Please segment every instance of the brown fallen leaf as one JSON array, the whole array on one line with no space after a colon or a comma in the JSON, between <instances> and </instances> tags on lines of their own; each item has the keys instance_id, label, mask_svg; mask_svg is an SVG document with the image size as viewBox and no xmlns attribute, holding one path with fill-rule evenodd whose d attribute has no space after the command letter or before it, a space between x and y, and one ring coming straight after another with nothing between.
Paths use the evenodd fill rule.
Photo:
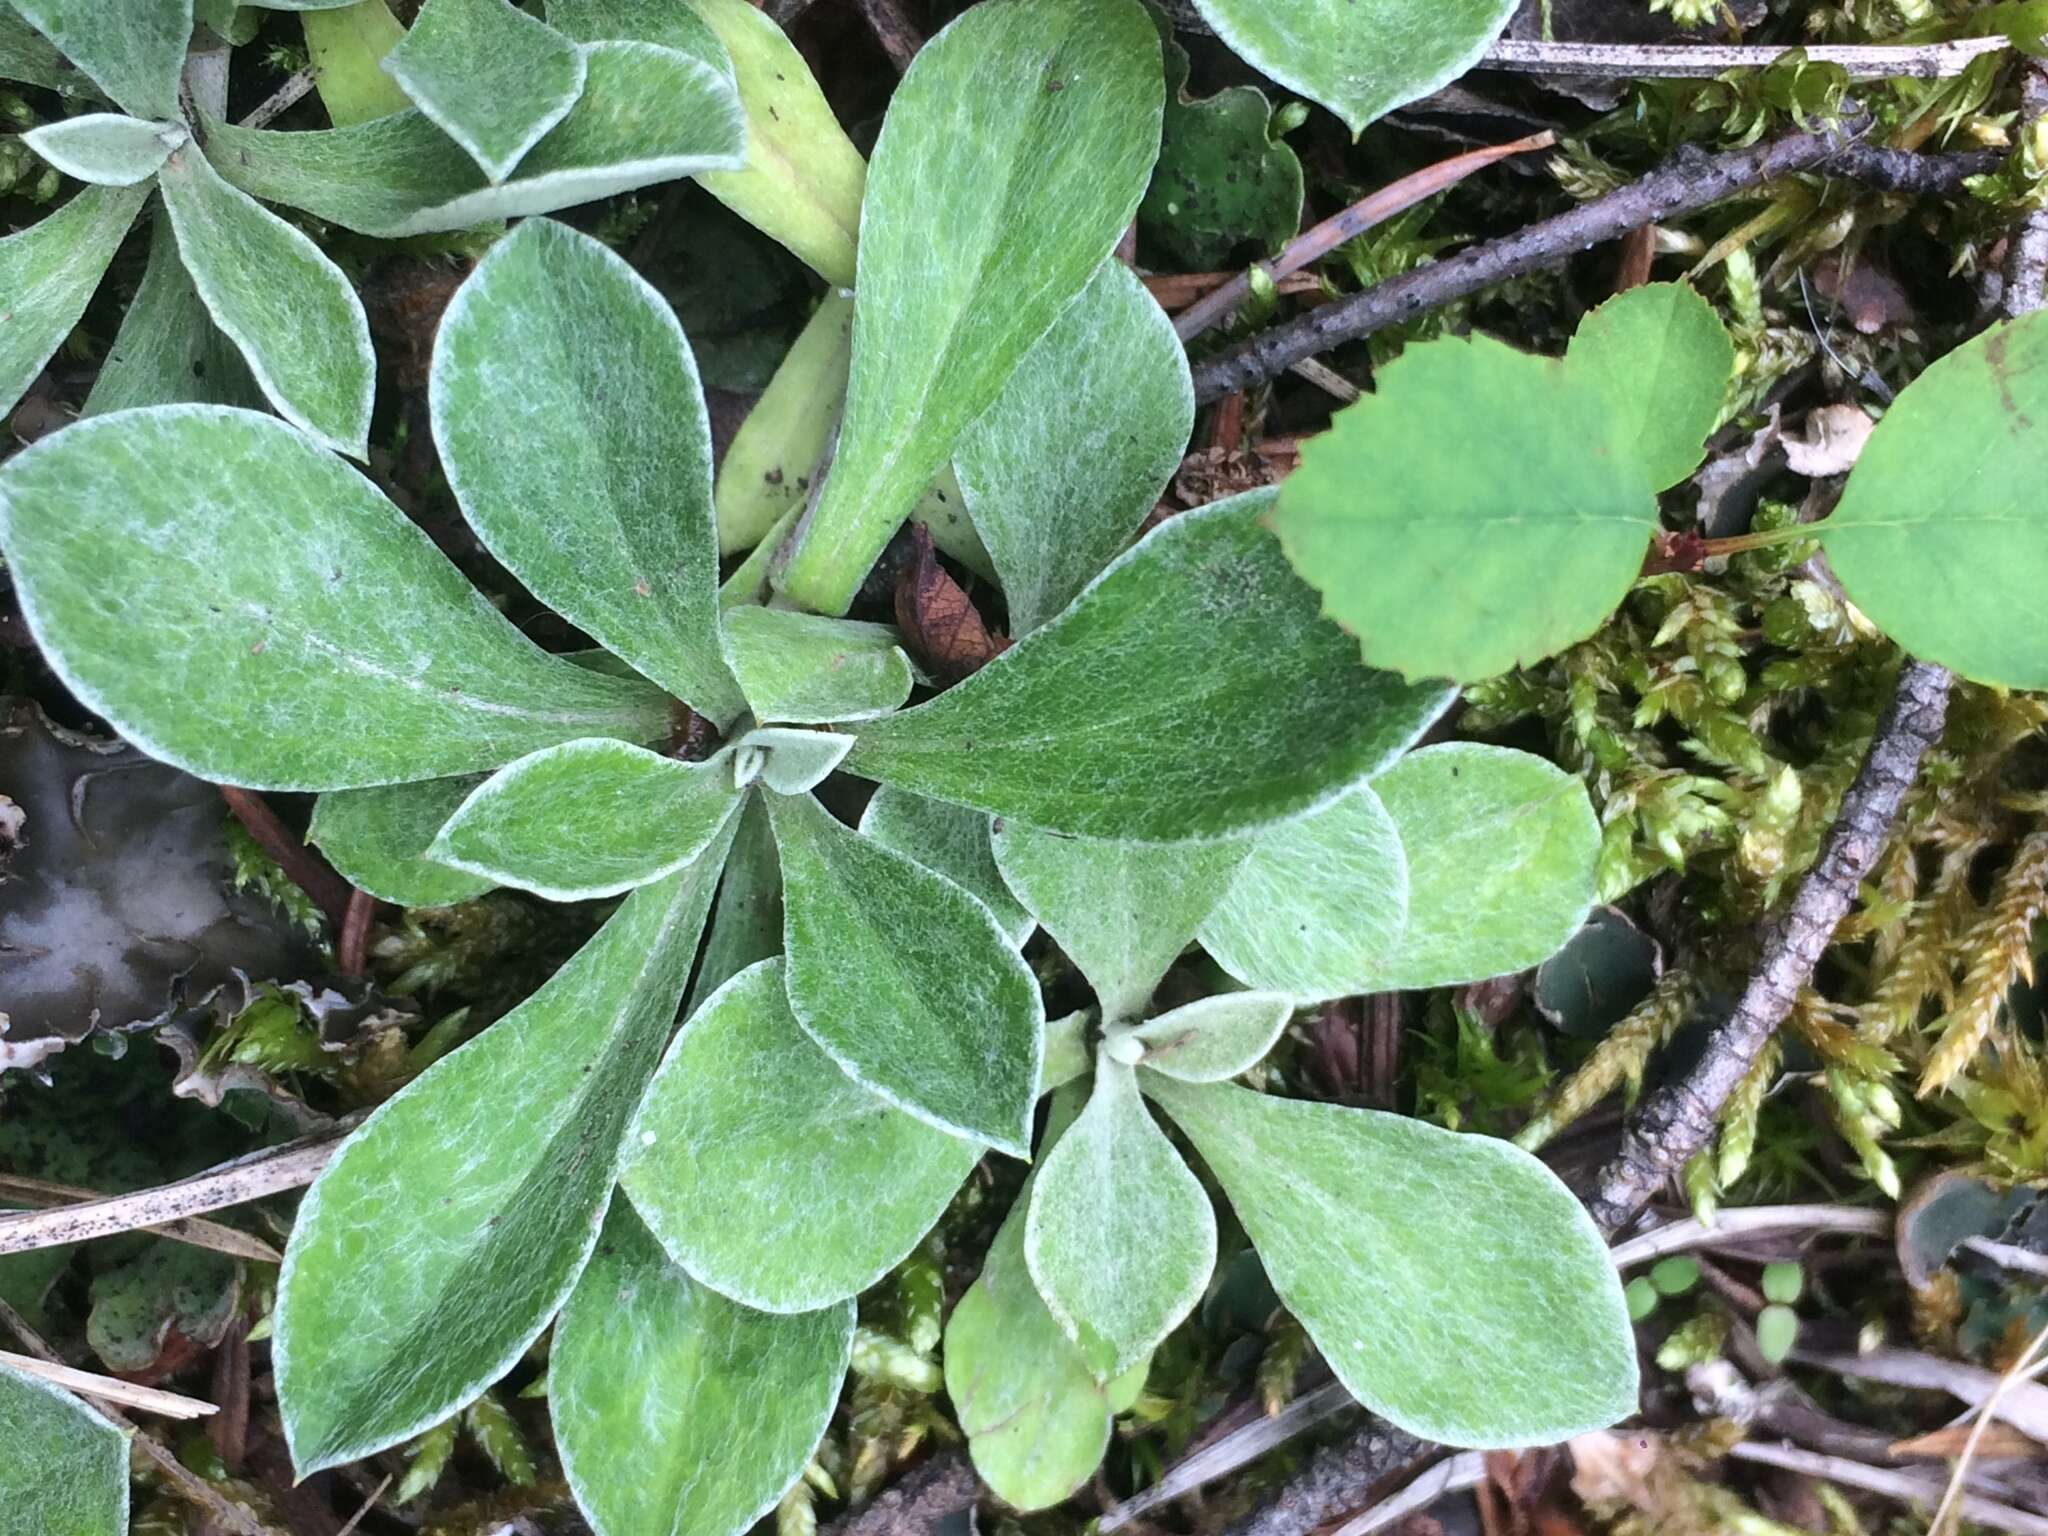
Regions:
<instances>
[{"instance_id":1,"label":"brown fallen leaf","mask_svg":"<svg viewBox=\"0 0 2048 1536\"><path fill-rule=\"evenodd\" d=\"M938 561L929 530L922 524L911 524L912 555L899 572L895 598L896 619L908 649L926 670L946 682L957 682L972 674L1011 645L1008 638L992 633L963 588Z\"/></svg>"},{"instance_id":2,"label":"brown fallen leaf","mask_svg":"<svg viewBox=\"0 0 2048 1536\"><path fill-rule=\"evenodd\" d=\"M1896 1441L1887 1448L1894 1457L1945 1460L1961 1456L1973 1430L1973 1424L1965 1423ZM2038 1459L2048 1454L2041 1443L2009 1425L1994 1421L1983 1428L1977 1443L1976 1457L1988 1459L2009 1458Z\"/></svg>"}]
</instances>

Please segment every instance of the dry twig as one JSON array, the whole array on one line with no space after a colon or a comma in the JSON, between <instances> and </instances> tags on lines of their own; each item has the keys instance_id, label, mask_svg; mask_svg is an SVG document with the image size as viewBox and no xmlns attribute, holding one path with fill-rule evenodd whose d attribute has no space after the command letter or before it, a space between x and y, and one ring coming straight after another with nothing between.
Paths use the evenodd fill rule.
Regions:
<instances>
[{"instance_id":1,"label":"dry twig","mask_svg":"<svg viewBox=\"0 0 2048 1536\"><path fill-rule=\"evenodd\" d=\"M1949 78L1961 74L1978 58L2010 48L2007 37L1997 35L1925 45L1815 45L1800 49L1770 46L1720 46L1708 44L1639 45L1500 39L1485 53L1480 68L1541 76L1573 76L1622 79L1661 78L1711 79L1730 70L1767 68L1799 52L1810 62L1838 66L1852 80Z\"/></svg>"}]
</instances>

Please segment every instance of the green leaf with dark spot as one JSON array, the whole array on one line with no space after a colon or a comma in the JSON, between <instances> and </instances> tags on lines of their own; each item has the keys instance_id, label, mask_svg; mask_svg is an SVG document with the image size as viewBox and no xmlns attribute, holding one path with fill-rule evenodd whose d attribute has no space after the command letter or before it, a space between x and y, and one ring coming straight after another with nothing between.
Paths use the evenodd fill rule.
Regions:
<instances>
[{"instance_id":1,"label":"green leaf with dark spot","mask_svg":"<svg viewBox=\"0 0 2048 1536\"><path fill-rule=\"evenodd\" d=\"M427 856L443 826L486 777L480 774L463 776L323 794L316 803L307 836L347 880L380 900L404 907L436 907L467 901L495 887L495 880L454 868Z\"/></svg>"},{"instance_id":2,"label":"green leaf with dark spot","mask_svg":"<svg viewBox=\"0 0 2048 1536\"><path fill-rule=\"evenodd\" d=\"M6 294L6 318L0 322L0 412L10 411L76 325L148 194L146 187L112 188L87 186L59 210L26 229L0 239L0 291Z\"/></svg>"},{"instance_id":3,"label":"green leaf with dark spot","mask_svg":"<svg viewBox=\"0 0 2048 1536\"><path fill-rule=\"evenodd\" d=\"M193 27L192 0L9 0L13 7L125 111L139 118L173 120L180 116L179 84Z\"/></svg>"},{"instance_id":4,"label":"green leaf with dark spot","mask_svg":"<svg viewBox=\"0 0 2048 1536\"><path fill-rule=\"evenodd\" d=\"M621 1137L667 1040L715 885L722 846L687 871L635 893L584 948L527 1002L435 1065L378 1109L328 1166L301 1206L279 1282L274 1358L285 1431L299 1475L374 1454L436 1424L474 1398L516 1362L565 1300L594 1247L614 1180Z\"/></svg>"},{"instance_id":5,"label":"green leaf with dark spot","mask_svg":"<svg viewBox=\"0 0 2048 1536\"><path fill-rule=\"evenodd\" d=\"M903 1113L857 1085L798 1026L784 990L784 962L771 958L738 974L708 1000L686 1025L654 1079L627 1141L621 1180L634 1205L666 1250L697 1280L745 1305L776 1312L806 1312L857 1294L885 1276L924 1238L982 1155L982 1149Z\"/></svg>"},{"instance_id":6,"label":"green leaf with dark spot","mask_svg":"<svg viewBox=\"0 0 2048 1536\"><path fill-rule=\"evenodd\" d=\"M534 146L567 115L584 88L586 61L573 41L506 0L427 0L405 37L386 57L383 65L425 115L466 150L493 183L503 181Z\"/></svg>"},{"instance_id":7,"label":"green leaf with dark spot","mask_svg":"<svg viewBox=\"0 0 2048 1536\"><path fill-rule=\"evenodd\" d=\"M1662 490L1683 481L1700 464L1704 442L1719 421L1724 393L1736 362L1734 343L1711 305L1685 282L1640 285L1609 300L1582 320L1567 349L1567 367L1604 391L1620 443L1634 453L1649 473L1654 490Z\"/></svg>"},{"instance_id":8,"label":"green leaf with dark spot","mask_svg":"<svg viewBox=\"0 0 2048 1536\"><path fill-rule=\"evenodd\" d=\"M129 1436L66 1390L0 1365L0 1441L7 1449L0 1462L0 1515L9 1536L125 1536L129 1529Z\"/></svg>"},{"instance_id":9,"label":"green leaf with dark spot","mask_svg":"<svg viewBox=\"0 0 2048 1536\"><path fill-rule=\"evenodd\" d=\"M847 769L879 781L1074 836L1159 843L1227 837L1303 814L1382 767L1410 744L1451 699L1447 687L1411 683L1359 666L1356 644L1318 614L1315 594L1296 577L1262 523L1273 493L1255 492L1170 519L1119 559L1059 616L932 702L862 727Z\"/></svg>"},{"instance_id":10,"label":"green leaf with dark spot","mask_svg":"<svg viewBox=\"0 0 2048 1536\"><path fill-rule=\"evenodd\" d=\"M561 1313L550 1356L547 1400L565 1475L599 1536L742 1536L800 1478L828 1423L850 1360L855 1314L850 1300L813 1312L779 1316L742 1308L692 1279L666 1255L624 1201L614 1203L596 1250Z\"/></svg>"},{"instance_id":11,"label":"green leaf with dark spot","mask_svg":"<svg viewBox=\"0 0 2048 1536\"><path fill-rule=\"evenodd\" d=\"M1021 945L1037 927L1036 919L1020 904L1004 880L992 851L990 818L985 813L884 786L872 796L860 822L860 833L879 845L903 855L954 882L986 905L1014 944Z\"/></svg>"},{"instance_id":12,"label":"green leaf with dark spot","mask_svg":"<svg viewBox=\"0 0 2048 1536\"><path fill-rule=\"evenodd\" d=\"M744 604L728 610L724 617L724 652L753 715L765 722L816 724L868 719L894 711L908 699L915 681L911 664L893 627Z\"/></svg>"},{"instance_id":13,"label":"green leaf with dark spot","mask_svg":"<svg viewBox=\"0 0 2048 1536\"><path fill-rule=\"evenodd\" d=\"M538 748L597 734L656 741L669 733L669 701L651 685L604 677L539 651L469 584L423 532L355 471L276 419L222 407L184 404L84 420L25 451L0 468L0 535L32 633L71 691L153 756L210 780L270 789L306 790L360 787L490 769Z\"/></svg>"}]
</instances>

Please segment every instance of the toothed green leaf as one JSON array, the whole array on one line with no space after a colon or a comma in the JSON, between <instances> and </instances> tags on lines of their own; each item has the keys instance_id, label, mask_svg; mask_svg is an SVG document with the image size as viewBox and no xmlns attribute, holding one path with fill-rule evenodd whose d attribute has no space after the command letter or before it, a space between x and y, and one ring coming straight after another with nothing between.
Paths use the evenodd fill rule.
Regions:
<instances>
[{"instance_id":1,"label":"toothed green leaf","mask_svg":"<svg viewBox=\"0 0 2048 1536\"><path fill-rule=\"evenodd\" d=\"M1633 288L1610 299L1582 320L1567 349L1568 368L1595 383L1606 397L1622 443L1647 469L1654 489L1662 490L1683 481L1701 462L1705 440L1719 422L1724 393L1736 362L1734 343L1711 305L1686 283L1654 283Z\"/></svg>"}]
</instances>

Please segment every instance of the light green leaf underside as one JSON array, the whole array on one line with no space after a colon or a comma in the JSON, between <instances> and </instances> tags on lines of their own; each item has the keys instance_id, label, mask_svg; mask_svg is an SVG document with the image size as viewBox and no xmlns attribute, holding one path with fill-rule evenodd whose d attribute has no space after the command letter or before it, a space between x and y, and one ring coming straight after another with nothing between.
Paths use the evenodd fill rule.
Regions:
<instances>
[{"instance_id":1,"label":"light green leaf underside","mask_svg":"<svg viewBox=\"0 0 2048 1536\"><path fill-rule=\"evenodd\" d=\"M1158 150L1163 91L1158 37L1136 0L994 0L974 7L923 46L893 97L872 160L861 220L851 379L839 452L799 548L782 575L782 587L804 607L842 613L877 555L950 456L961 432L993 402L1011 372L1107 257L1136 210Z\"/></svg>"},{"instance_id":2,"label":"light green leaf underside","mask_svg":"<svg viewBox=\"0 0 2048 1536\"><path fill-rule=\"evenodd\" d=\"M0 469L0 533L32 631L73 692L153 756L212 780L287 791L360 787L490 769L540 747L598 734L653 741L668 734L668 701L652 686L599 676L539 651L474 590L421 531L355 471L276 419L222 407L185 404L84 420L27 450Z\"/></svg>"},{"instance_id":3,"label":"light green leaf underside","mask_svg":"<svg viewBox=\"0 0 2048 1536\"><path fill-rule=\"evenodd\" d=\"M188 146L167 160L157 179L183 262L213 322L236 344L263 394L289 421L337 452L365 459L375 386L375 362L365 312L347 278L309 237L221 179L198 149Z\"/></svg>"},{"instance_id":4,"label":"light green leaf underside","mask_svg":"<svg viewBox=\"0 0 2048 1536\"><path fill-rule=\"evenodd\" d=\"M97 95L95 85L51 43L5 4L0 4L0 79L37 85L76 97Z\"/></svg>"},{"instance_id":5,"label":"light green leaf underside","mask_svg":"<svg viewBox=\"0 0 2048 1536\"><path fill-rule=\"evenodd\" d=\"M1267 830L1249 841L1249 855L1199 932L1203 947L1226 971L1248 986L1285 993L1306 1002L1369 991L1396 951L1409 917L1409 880L1399 831L1371 787L1362 783L1312 814Z\"/></svg>"},{"instance_id":6,"label":"light green leaf underside","mask_svg":"<svg viewBox=\"0 0 2048 1536\"><path fill-rule=\"evenodd\" d=\"M779 522L801 510L843 404L849 367L853 302L850 294L831 292L822 299L732 439L718 470L716 504L721 556L735 554L759 547Z\"/></svg>"},{"instance_id":7,"label":"light green leaf underside","mask_svg":"<svg viewBox=\"0 0 2048 1536\"><path fill-rule=\"evenodd\" d=\"M123 315L120 328L95 379L82 415L93 416L134 407L191 402L260 407L264 400L235 345L214 324L185 269L168 218L152 221L149 251L141 283Z\"/></svg>"},{"instance_id":8,"label":"light green leaf underside","mask_svg":"<svg viewBox=\"0 0 2048 1536\"><path fill-rule=\"evenodd\" d=\"M995 565L1008 605L1011 634L1020 638L1055 616L1129 543L1181 462L1193 424L1194 398L1186 354L1169 321L1135 274L1119 261L1105 262L1081 293L1023 359L988 411L963 432L954 461L970 515Z\"/></svg>"},{"instance_id":9,"label":"light green leaf underside","mask_svg":"<svg viewBox=\"0 0 2048 1536\"><path fill-rule=\"evenodd\" d=\"M1070 838L1011 823L998 823L993 838L994 857L1006 883L1066 952L1094 989L1105 1020L1116 1022L1138 1014L1229 884L1246 851L1244 843L1151 846Z\"/></svg>"},{"instance_id":10,"label":"light green leaf underside","mask_svg":"<svg viewBox=\"0 0 2048 1536\"><path fill-rule=\"evenodd\" d=\"M1685 479L1700 464L1704 441L1719 421L1723 397L1736 360L1733 341L1711 305L1686 283L1657 283L1636 287L1612 298L1584 318L1567 348L1567 367L1602 391L1616 428L1616 442L1636 456L1660 491Z\"/></svg>"},{"instance_id":11,"label":"light green leaf underside","mask_svg":"<svg viewBox=\"0 0 2048 1536\"><path fill-rule=\"evenodd\" d=\"M1373 781L1373 787L1399 831L1408 868L1408 920L1398 945L1361 991L1422 989L1481 980L1533 967L1560 949L1582 925L1595 899L1600 829L1579 778L1534 755L1481 744L1449 743L1416 751Z\"/></svg>"},{"instance_id":12,"label":"light green leaf underside","mask_svg":"<svg viewBox=\"0 0 2048 1536\"><path fill-rule=\"evenodd\" d=\"M1284 1030L1295 1008L1291 997L1269 992L1225 993L1199 1000L1139 1024L1131 1034L1144 1047L1143 1067L1188 1082L1224 1081L1249 1070L1265 1057Z\"/></svg>"},{"instance_id":13,"label":"light green leaf underside","mask_svg":"<svg viewBox=\"0 0 2048 1536\"><path fill-rule=\"evenodd\" d=\"M761 793L745 796L714 909L709 933L685 1010L685 1017L694 1015L705 999L745 968L781 953L783 924L780 872L772 829Z\"/></svg>"},{"instance_id":14,"label":"light green leaf underside","mask_svg":"<svg viewBox=\"0 0 2048 1536\"><path fill-rule=\"evenodd\" d=\"M1637 1372L1633 1336L1616 1274L1600 1236L1578 1201L1541 1163L1507 1143L1389 1114L1270 1097L1229 1084L1191 1085L1152 1074L1144 1086L1190 1138L1224 1188L1284 1305L1295 1315L1346 1388L1367 1407L1413 1434L1454 1445L1487 1448L1549 1444L1611 1424L1636 1411Z\"/></svg>"},{"instance_id":15,"label":"light green leaf underside","mask_svg":"<svg viewBox=\"0 0 2048 1536\"><path fill-rule=\"evenodd\" d=\"M126 1434L64 1389L0 1366L0 1480L0 1531L9 1536L125 1536L129 1528L129 1448Z\"/></svg>"},{"instance_id":16,"label":"light green leaf underside","mask_svg":"<svg viewBox=\"0 0 2048 1536\"><path fill-rule=\"evenodd\" d=\"M467 901L495 887L496 880L439 863L427 853L446 822L485 780L483 774L462 776L323 794L316 803L308 835L345 879L378 899L404 907L435 907Z\"/></svg>"},{"instance_id":17,"label":"light green leaf underside","mask_svg":"<svg viewBox=\"0 0 2048 1536\"><path fill-rule=\"evenodd\" d=\"M91 184L126 187L154 175L167 156L187 138L182 127L105 113L84 115L45 124L23 135L23 142L62 173Z\"/></svg>"},{"instance_id":18,"label":"light green leaf underside","mask_svg":"<svg viewBox=\"0 0 2048 1536\"><path fill-rule=\"evenodd\" d=\"M533 146L567 115L585 86L585 57L571 40L505 0L427 0L406 36L386 57L383 65L425 115L466 150L493 183L504 180Z\"/></svg>"},{"instance_id":19,"label":"light green leaf underside","mask_svg":"<svg viewBox=\"0 0 2048 1536\"><path fill-rule=\"evenodd\" d=\"M770 803L785 885L785 945L790 1005L805 1031L859 1083L898 1107L953 1134L1026 1157L1038 1080L1044 1016L1036 980L987 908L953 882L841 825L810 797L776 797Z\"/></svg>"},{"instance_id":20,"label":"light green leaf underside","mask_svg":"<svg viewBox=\"0 0 2048 1536\"><path fill-rule=\"evenodd\" d=\"M1930 366L1902 392L1865 446L1836 511L1819 526L1830 565L1852 601L1903 648L1979 682L2028 689L2048 688L2048 632L2038 620L2039 594L2048 588L2048 522L2039 503L2048 470L2048 315L2037 313L1986 331Z\"/></svg>"},{"instance_id":21,"label":"light green leaf underside","mask_svg":"<svg viewBox=\"0 0 2048 1536\"><path fill-rule=\"evenodd\" d=\"M663 298L620 257L597 241L552 220L531 219L496 245L458 291L438 330L429 384L434 436L462 512L489 548L537 597L720 726L744 705L720 652L709 424L696 365L683 331Z\"/></svg>"},{"instance_id":22,"label":"light green leaf underside","mask_svg":"<svg viewBox=\"0 0 2048 1536\"><path fill-rule=\"evenodd\" d=\"M1143 1103L1131 1067L1099 1058L1088 1106L1045 1158L1030 1191L1024 1248L1031 1277L1061 1327L1091 1360L1097 1380L1111 1379L1148 1359L1153 1350L1197 1305L1215 1266L1218 1231L1207 1194Z\"/></svg>"},{"instance_id":23,"label":"light green leaf underside","mask_svg":"<svg viewBox=\"0 0 2048 1536\"><path fill-rule=\"evenodd\" d=\"M806 729L770 727L750 731L734 744L735 780L743 785L757 779L771 791L782 796L805 796L840 765L852 745L850 737Z\"/></svg>"},{"instance_id":24,"label":"light green leaf underside","mask_svg":"<svg viewBox=\"0 0 2048 1536\"><path fill-rule=\"evenodd\" d=\"M1038 924L1010 890L996 862L991 843L991 824L988 814L885 786L874 793L858 826L862 835L879 845L907 857L954 882L986 905L1013 944L1021 946Z\"/></svg>"},{"instance_id":25,"label":"light green leaf underside","mask_svg":"<svg viewBox=\"0 0 2048 1536\"><path fill-rule=\"evenodd\" d=\"M1302 814L1376 771L1407 747L1450 700L1448 688L1413 684L1358 665L1356 644L1318 614L1315 594L1296 577L1262 524L1273 494L1255 492L1173 518L1124 555L1059 616L935 701L862 727L848 770L891 784L1074 836L1150 842L1228 837Z\"/></svg>"},{"instance_id":26,"label":"light green leaf underside","mask_svg":"<svg viewBox=\"0 0 2048 1536\"><path fill-rule=\"evenodd\" d=\"M316 88L333 127L344 128L409 110L424 123L401 88L382 67L382 61L404 37L404 30L386 3L362 0L346 6L309 12L300 18ZM458 148L429 123L433 137L450 150Z\"/></svg>"},{"instance_id":27,"label":"light green leaf underside","mask_svg":"<svg viewBox=\"0 0 2048 1536\"><path fill-rule=\"evenodd\" d=\"M1323 594L1325 612L1357 636L1366 662L1411 676L1476 681L1541 658L1592 634L1620 602L1639 571L1657 515L1647 472L1611 412L1606 391L1557 360L1527 355L1481 334L1414 345L1380 372L1375 393L1337 413L1330 431L1305 443L1301 467L1285 481L1271 522L1296 570Z\"/></svg>"},{"instance_id":28,"label":"light green leaf underside","mask_svg":"<svg viewBox=\"0 0 2048 1536\"><path fill-rule=\"evenodd\" d=\"M764 722L815 724L869 719L898 709L909 697L914 681L911 664L891 626L747 605L730 609L724 616L724 652L752 714Z\"/></svg>"},{"instance_id":29,"label":"light green leaf underside","mask_svg":"<svg viewBox=\"0 0 2048 1536\"><path fill-rule=\"evenodd\" d=\"M944 1334L945 1383L977 1472L997 1495L1023 1511L1058 1505L1089 1479L1109 1444L1112 1414L1128 1407L1143 1384L1144 1365L1106 1387L1097 1382L1080 1350L1070 1341L1039 1295L1024 1258L1024 1237L1033 1181L1027 1181L985 1257L983 1271L954 1309ZM1060 1128L1073 1120L1081 1101L1077 1089L1055 1094L1040 1158L1057 1149Z\"/></svg>"},{"instance_id":30,"label":"light green leaf underside","mask_svg":"<svg viewBox=\"0 0 2048 1536\"><path fill-rule=\"evenodd\" d=\"M635 1207L668 1252L697 1280L745 1305L774 1312L806 1312L859 1293L888 1273L926 1234L978 1160L982 1149L898 1111L854 1083L805 1035L788 1007L781 960L766 960L740 973L706 1001L678 1038L657 1074L627 1141L621 1180Z\"/></svg>"},{"instance_id":31,"label":"light green leaf underside","mask_svg":"<svg viewBox=\"0 0 2048 1536\"><path fill-rule=\"evenodd\" d=\"M147 189L87 186L56 212L28 228L0 240L0 293L7 294L5 318L0 320L0 412L10 411L79 320L147 195Z\"/></svg>"},{"instance_id":32,"label":"light green leaf underside","mask_svg":"<svg viewBox=\"0 0 2048 1536\"><path fill-rule=\"evenodd\" d=\"M1195 0L1196 8L1234 52L1271 79L1330 108L1356 135L1385 113L1436 90L1469 70L1506 26L1518 0L1377 0L1365 7L1348 0Z\"/></svg>"},{"instance_id":33,"label":"light green leaf underside","mask_svg":"<svg viewBox=\"0 0 2048 1536\"><path fill-rule=\"evenodd\" d=\"M562 1312L553 1342L548 1379L549 1410L566 1477L599 1536L740 1536L799 1479L829 1421L850 1357L856 1312L850 1301L809 1313L778 1316L742 1308L693 1280L669 1259L624 1201L614 1203L598 1245Z\"/></svg>"},{"instance_id":34,"label":"light green leaf underside","mask_svg":"<svg viewBox=\"0 0 2048 1536\"><path fill-rule=\"evenodd\" d=\"M15 9L126 112L140 118L169 120L179 117L178 86L193 25L192 0L27 0L9 0Z\"/></svg>"},{"instance_id":35,"label":"light green leaf underside","mask_svg":"<svg viewBox=\"0 0 2048 1536\"><path fill-rule=\"evenodd\" d=\"M209 152L232 182L256 196L305 210L360 233L386 238L463 229L489 221L550 212L711 169L737 165L744 150L744 122L730 81L703 62L668 49L628 42L587 46L585 91L566 118L522 159L517 175L493 187L468 155L418 111L403 112L346 127L308 133L242 128L209 119L205 126Z\"/></svg>"},{"instance_id":36,"label":"light green leaf underside","mask_svg":"<svg viewBox=\"0 0 2048 1536\"><path fill-rule=\"evenodd\" d=\"M505 1372L553 1317L591 1254L611 1191L622 1134L668 1037L714 888L720 849L683 874L635 893L598 934L527 1002L434 1066L377 1110L326 1169L301 1208L280 1280L274 1355L287 1438L300 1475L372 1454L441 1421Z\"/></svg>"},{"instance_id":37,"label":"light green leaf underside","mask_svg":"<svg viewBox=\"0 0 2048 1536\"><path fill-rule=\"evenodd\" d=\"M687 764L621 741L590 738L544 749L510 764L477 788L446 822L426 852L433 861L556 901L595 900L664 878L695 860L719 838L740 802L726 759Z\"/></svg>"}]
</instances>

